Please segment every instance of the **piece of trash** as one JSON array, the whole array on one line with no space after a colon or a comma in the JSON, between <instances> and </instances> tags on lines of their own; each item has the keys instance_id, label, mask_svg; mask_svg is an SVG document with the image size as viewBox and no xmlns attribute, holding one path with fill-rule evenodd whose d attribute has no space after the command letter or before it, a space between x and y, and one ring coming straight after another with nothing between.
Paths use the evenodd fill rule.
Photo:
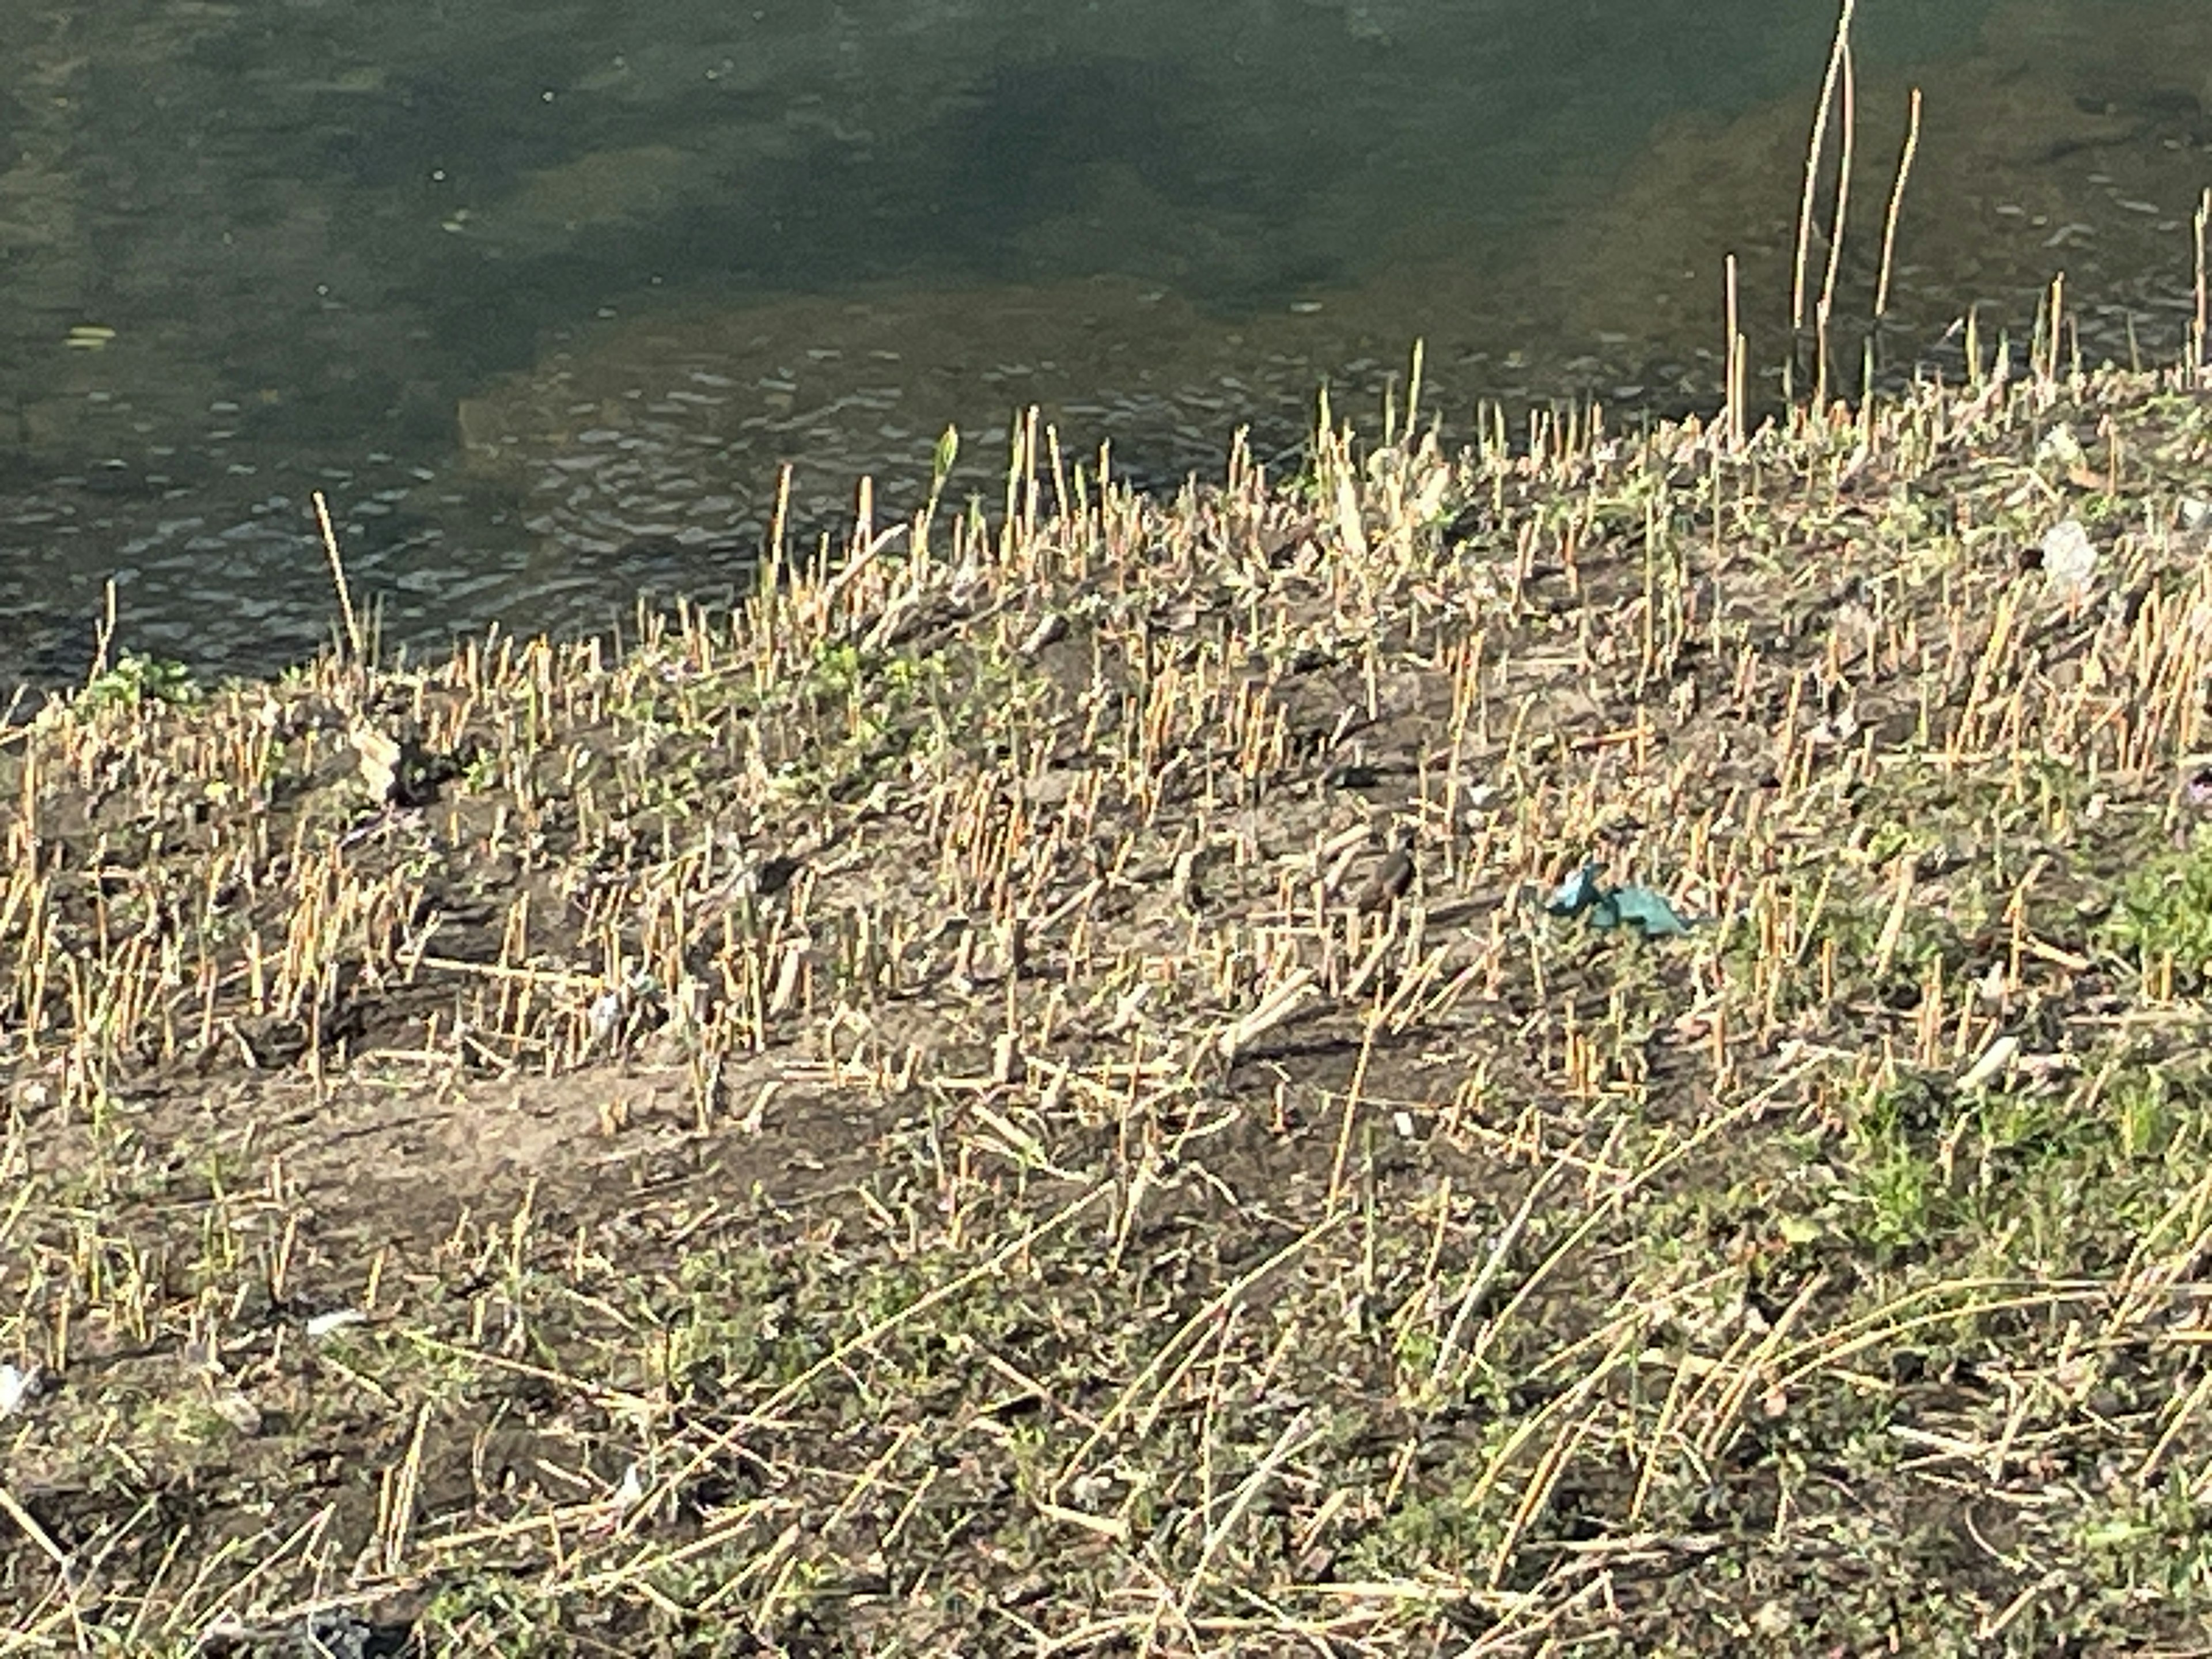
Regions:
<instances>
[{"instance_id":1,"label":"piece of trash","mask_svg":"<svg viewBox=\"0 0 2212 1659\"><path fill-rule=\"evenodd\" d=\"M64 341L70 349L92 351L104 349L116 337L116 331L112 327L99 325L79 325L70 327Z\"/></svg>"},{"instance_id":2,"label":"piece of trash","mask_svg":"<svg viewBox=\"0 0 2212 1659\"><path fill-rule=\"evenodd\" d=\"M312 1316L304 1322L305 1334L311 1339L321 1339L349 1328L368 1322L368 1316L359 1309L345 1308Z\"/></svg>"},{"instance_id":3,"label":"piece of trash","mask_svg":"<svg viewBox=\"0 0 2212 1659\"><path fill-rule=\"evenodd\" d=\"M623 1039L633 1015L642 1012L649 1016L650 1024L659 1024L663 997L660 987L649 973L634 967L622 983L610 988L592 1001L585 1016L590 1042L599 1045Z\"/></svg>"},{"instance_id":4,"label":"piece of trash","mask_svg":"<svg viewBox=\"0 0 2212 1659\"><path fill-rule=\"evenodd\" d=\"M1569 916L1578 915L1596 902L1603 891L1597 879L1598 865L1587 863L1567 878L1544 903L1548 914Z\"/></svg>"},{"instance_id":5,"label":"piece of trash","mask_svg":"<svg viewBox=\"0 0 2212 1659\"><path fill-rule=\"evenodd\" d=\"M1614 920L1640 927L1647 938L1686 934L1689 927L1663 896L1646 886L1632 885L1617 890L1598 902L1592 923L1601 928L1612 926ZM1612 920L1606 915L1609 906Z\"/></svg>"},{"instance_id":6,"label":"piece of trash","mask_svg":"<svg viewBox=\"0 0 2212 1659\"><path fill-rule=\"evenodd\" d=\"M41 1374L39 1367L34 1364L26 1369L20 1369L12 1364L0 1362L0 1420L16 1413L38 1391Z\"/></svg>"},{"instance_id":7,"label":"piece of trash","mask_svg":"<svg viewBox=\"0 0 2212 1659\"><path fill-rule=\"evenodd\" d=\"M1547 914L1566 917L1586 915L1591 926L1603 932L1626 923L1640 929L1646 937L1663 937L1686 934L1690 926L1662 896L1650 887L1638 884L1611 888L1598 880L1599 864L1593 862L1581 867L1553 892L1542 906Z\"/></svg>"},{"instance_id":8,"label":"piece of trash","mask_svg":"<svg viewBox=\"0 0 2212 1659\"><path fill-rule=\"evenodd\" d=\"M1957 1085L1961 1093L1985 1088L2008 1066L2020 1052L2021 1042L2015 1035L2005 1034L1992 1040L1977 1060L1959 1078Z\"/></svg>"},{"instance_id":9,"label":"piece of trash","mask_svg":"<svg viewBox=\"0 0 2212 1659\"><path fill-rule=\"evenodd\" d=\"M2069 426L2061 422L2049 429L2039 441L2035 453L2037 461L2054 460L2067 467L2081 465L2086 459L2086 453L2079 439Z\"/></svg>"},{"instance_id":10,"label":"piece of trash","mask_svg":"<svg viewBox=\"0 0 2212 1659\"><path fill-rule=\"evenodd\" d=\"M358 756L359 771L372 796L380 802L391 799L398 786L402 750L398 742L370 727L362 726L350 733L350 741Z\"/></svg>"},{"instance_id":11,"label":"piece of trash","mask_svg":"<svg viewBox=\"0 0 2212 1659\"><path fill-rule=\"evenodd\" d=\"M638 1465L632 1463L626 1468L620 1483L605 1501L607 1505L601 1513L586 1522L584 1530L587 1536L604 1536L611 1534L620 1526L623 1517L636 1508L645 1495L645 1487Z\"/></svg>"},{"instance_id":12,"label":"piece of trash","mask_svg":"<svg viewBox=\"0 0 2212 1659\"><path fill-rule=\"evenodd\" d=\"M2080 520L2069 516L2056 524L2043 536L2040 547L2043 570L2051 586L2068 599L2086 598L2093 586L2100 556Z\"/></svg>"},{"instance_id":13,"label":"piece of trash","mask_svg":"<svg viewBox=\"0 0 2212 1659\"><path fill-rule=\"evenodd\" d=\"M588 1011L587 1022L591 1040L597 1044L605 1042L618 1030L626 1008L626 999L620 990L609 990L595 1000Z\"/></svg>"},{"instance_id":14,"label":"piece of trash","mask_svg":"<svg viewBox=\"0 0 2212 1659\"><path fill-rule=\"evenodd\" d=\"M410 735L396 738L366 723L355 726L349 738L358 757L358 774L378 805L407 808L425 805L435 798L440 773L420 743Z\"/></svg>"}]
</instances>

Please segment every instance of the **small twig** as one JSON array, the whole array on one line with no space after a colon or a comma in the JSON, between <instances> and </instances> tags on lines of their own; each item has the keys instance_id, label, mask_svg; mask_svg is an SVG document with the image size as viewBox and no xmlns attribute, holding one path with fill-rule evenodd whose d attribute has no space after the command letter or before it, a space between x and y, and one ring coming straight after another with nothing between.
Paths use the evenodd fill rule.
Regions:
<instances>
[{"instance_id":1,"label":"small twig","mask_svg":"<svg viewBox=\"0 0 2212 1659\"><path fill-rule=\"evenodd\" d=\"M1902 204L1917 145L1922 104L1922 91L1917 87L1911 89L1907 131L1886 214L1874 317L1879 320L1887 312L1893 272L1895 235ZM2200 219L2200 256L2202 223Z\"/></svg>"},{"instance_id":2,"label":"small twig","mask_svg":"<svg viewBox=\"0 0 2212 1659\"><path fill-rule=\"evenodd\" d=\"M364 639L351 598L340 550L324 493L316 489L311 498L341 607L346 641L352 660L357 664L365 661Z\"/></svg>"},{"instance_id":3,"label":"small twig","mask_svg":"<svg viewBox=\"0 0 2212 1659\"><path fill-rule=\"evenodd\" d=\"M0 1486L0 1512L4 1512L66 1578L71 1569L70 1558L3 1484Z\"/></svg>"},{"instance_id":4,"label":"small twig","mask_svg":"<svg viewBox=\"0 0 2212 1659\"><path fill-rule=\"evenodd\" d=\"M1855 0L1842 0L1811 135L1797 227L1792 282L1792 331L1802 331L1805 307L1805 283L1820 159L1824 148L1829 112L1833 104L1847 47Z\"/></svg>"}]
</instances>

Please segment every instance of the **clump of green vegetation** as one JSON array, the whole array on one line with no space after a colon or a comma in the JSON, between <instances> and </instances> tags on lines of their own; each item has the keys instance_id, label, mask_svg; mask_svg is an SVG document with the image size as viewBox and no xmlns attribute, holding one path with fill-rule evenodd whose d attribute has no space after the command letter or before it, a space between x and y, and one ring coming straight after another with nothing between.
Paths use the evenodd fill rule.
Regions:
<instances>
[{"instance_id":1,"label":"clump of green vegetation","mask_svg":"<svg viewBox=\"0 0 2212 1659\"><path fill-rule=\"evenodd\" d=\"M2165 851L2129 872L2119 890L2117 906L2103 930L2103 939L2170 994L2193 994L2205 988L2212 965L2212 860L2201 847Z\"/></svg>"},{"instance_id":2,"label":"clump of green vegetation","mask_svg":"<svg viewBox=\"0 0 2212 1659\"><path fill-rule=\"evenodd\" d=\"M76 702L88 712L149 703L184 704L194 702L203 694L185 665L173 660L125 653L111 666L92 676L77 696Z\"/></svg>"}]
</instances>

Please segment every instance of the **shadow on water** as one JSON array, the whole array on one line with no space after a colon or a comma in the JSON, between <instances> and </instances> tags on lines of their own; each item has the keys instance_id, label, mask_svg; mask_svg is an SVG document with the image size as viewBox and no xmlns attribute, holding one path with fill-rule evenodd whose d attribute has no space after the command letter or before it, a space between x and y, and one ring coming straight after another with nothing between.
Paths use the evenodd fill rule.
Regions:
<instances>
[{"instance_id":1,"label":"shadow on water","mask_svg":"<svg viewBox=\"0 0 2212 1659\"><path fill-rule=\"evenodd\" d=\"M934 102L928 119L907 143L874 148L819 134L780 155L717 172L714 185L647 220L577 227L558 249L442 270L410 294L434 319L432 340L447 364L476 377L528 364L545 332L577 316L577 295L634 290L639 272L679 273L686 293L719 293L735 305L754 297L896 282L915 287L1037 282L1110 268L1171 282L1203 307L1228 319L1348 276L1340 256L1311 246L1299 228L1338 172L1327 154L1245 154L1206 121L1204 88L1175 65L1108 58L1058 56L990 69ZM1176 233L1150 248L1115 226L1111 267L1101 266L1097 249L1040 240L1037 228L1057 221L1110 224L1115 183L1133 179L1170 213ZM648 138L652 125L598 123L606 150ZM432 171L435 156L415 143L404 171ZM659 127L684 124L682 103L653 114ZM509 155L508 186L539 156ZM442 107L445 96L418 88L407 101Z\"/></svg>"}]
</instances>

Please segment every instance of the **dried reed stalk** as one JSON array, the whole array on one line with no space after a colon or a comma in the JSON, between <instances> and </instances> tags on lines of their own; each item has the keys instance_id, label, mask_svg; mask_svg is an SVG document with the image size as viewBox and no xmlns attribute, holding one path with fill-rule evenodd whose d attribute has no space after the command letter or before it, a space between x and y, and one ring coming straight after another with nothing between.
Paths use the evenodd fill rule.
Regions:
<instances>
[{"instance_id":1,"label":"dried reed stalk","mask_svg":"<svg viewBox=\"0 0 2212 1659\"><path fill-rule=\"evenodd\" d=\"M1850 191L1850 180L1855 146L1855 89L1853 60L1846 39L1842 40L1841 70L1841 132L1834 207L1821 292L1816 312L1815 406L1826 405L1830 347L1829 329L1843 245Z\"/></svg>"},{"instance_id":2,"label":"dried reed stalk","mask_svg":"<svg viewBox=\"0 0 2212 1659\"><path fill-rule=\"evenodd\" d=\"M1842 0L1839 14L1811 135L1798 220L1792 280L1792 331L1802 330L1804 322L1806 274L1820 156L1824 149L1829 112L1835 100L1838 78L1842 72L1856 0Z\"/></svg>"},{"instance_id":3,"label":"dried reed stalk","mask_svg":"<svg viewBox=\"0 0 2212 1659\"><path fill-rule=\"evenodd\" d=\"M366 659L363 634L350 595L342 557L325 495L319 489L313 493L312 501L340 605L347 645L352 660L358 664Z\"/></svg>"},{"instance_id":4,"label":"dried reed stalk","mask_svg":"<svg viewBox=\"0 0 2212 1659\"><path fill-rule=\"evenodd\" d=\"M2200 374L2212 362L2212 336L2208 335L2208 299L2207 243L2208 224L2212 222L2212 187L2208 187L2202 194L2193 221L2194 243L2194 311L2192 326L2191 371Z\"/></svg>"},{"instance_id":5,"label":"dried reed stalk","mask_svg":"<svg viewBox=\"0 0 2212 1659\"><path fill-rule=\"evenodd\" d=\"M1921 91L1917 86L1911 90L1907 128L1897 173L1887 209L1874 316L1879 319L1887 311L1893 271L1895 234L1902 203L1918 142L1922 101ZM2200 254L2202 239L2200 217Z\"/></svg>"}]
</instances>

